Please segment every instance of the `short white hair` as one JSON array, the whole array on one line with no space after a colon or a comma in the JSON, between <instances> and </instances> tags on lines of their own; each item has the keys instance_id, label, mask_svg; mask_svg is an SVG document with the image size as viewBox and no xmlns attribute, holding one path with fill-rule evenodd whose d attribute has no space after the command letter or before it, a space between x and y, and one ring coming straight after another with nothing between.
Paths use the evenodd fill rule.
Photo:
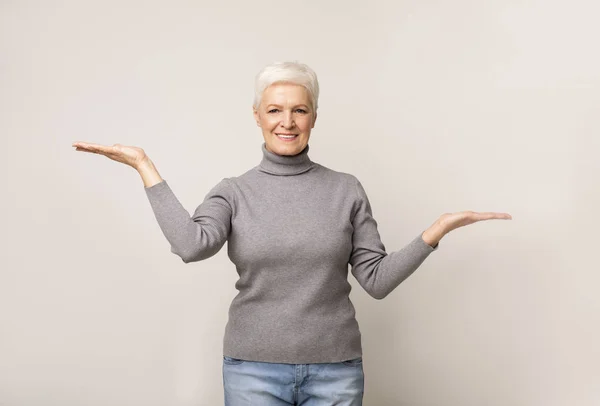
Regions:
<instances>
[{"instance_id":1,"label":"short white hair","mask_svg":"<svg viewBox=\"0 0 600 406\"><path fill-rule=\"evenodd\" d=\"M253 106L256 110L260 104L263 93L270 85L277 83L290 83L303 86L307 89L312 103L312 107L316 113L318 107L319 87L317 76L315 72L307 65L295 61L293 62L276 62L266 66L256 75L255 82L255 93Z\"/></svg>"}]
</instances>

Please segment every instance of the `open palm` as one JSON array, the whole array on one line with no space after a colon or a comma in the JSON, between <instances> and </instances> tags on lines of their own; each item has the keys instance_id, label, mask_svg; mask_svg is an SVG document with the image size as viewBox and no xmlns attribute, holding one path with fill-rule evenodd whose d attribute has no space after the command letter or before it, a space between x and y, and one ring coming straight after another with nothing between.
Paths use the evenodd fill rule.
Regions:
<instances>
[{"instance_id":1,"label":"open palm","mask_svg":"<svg viewBox=\"0 0 600 406\"><path fill-rule=\"evenodd\" d=\"M462 211L464 212L450 213L446 213L441 216L439 221L443 226L445 233L449 232L457 228L472 224L481 221L495 219L512 219L511 215L507 213L484 212Z\"/></svg>"},{"instance_id":2,"label":"open palm","mask_svg":"<svg viewBox=\"0 0 600 406\"><path fill-rule=\"evenodd\" d=\"M120 144L116 144L109 146L98 144L82 142L74 142L71 146L76 147L76 151L81 151L103 155L115 161L123 163L137 169L140 164L146 159L146 155L143 149L135 146L125 146Z\"/></svg>"}]
</instances>

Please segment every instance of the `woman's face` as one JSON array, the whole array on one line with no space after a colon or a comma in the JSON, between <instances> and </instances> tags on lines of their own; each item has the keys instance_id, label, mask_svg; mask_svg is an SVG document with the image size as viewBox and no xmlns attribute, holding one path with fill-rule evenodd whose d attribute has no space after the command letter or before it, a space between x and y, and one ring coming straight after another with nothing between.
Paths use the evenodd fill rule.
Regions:
<instances>
[{"instance_id":1,"label":"woman's face","mask_svg":"<svg viewBox=\"0 0 600 406\"><path fill-rule=\"evenodd\" d=\"M311 130L314 126L317 114L313 111L309 94L304 86L288 83L276 83L266 88L263 94L259 109L253 109L257 125L261 127L267 150L279 155L295 155L301 152L307 146L310 136Z\"/></svg>"}]
</instances>

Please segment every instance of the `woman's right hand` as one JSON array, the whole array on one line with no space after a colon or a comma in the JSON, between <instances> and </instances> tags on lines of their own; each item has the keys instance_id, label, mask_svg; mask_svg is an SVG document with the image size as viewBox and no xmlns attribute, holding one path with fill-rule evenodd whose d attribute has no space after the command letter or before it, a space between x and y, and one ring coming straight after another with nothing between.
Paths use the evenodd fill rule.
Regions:
<instances>
[{"instance_id":1,"label":"woman's right hand","mask_svg":"<svg viewBox=\"0 0 600 406\"><path fill-rule=\"evenodd\" d=\"M76 151L80 151L99 154L103 155L115 161L120 162L132 167L137 170L148 158L143 149L135 146L126 146L119 144L115 144L112 146L106 146L97 144L82 142L74 142L71 146L76 147Z\"/></svg>"}]
</instances>

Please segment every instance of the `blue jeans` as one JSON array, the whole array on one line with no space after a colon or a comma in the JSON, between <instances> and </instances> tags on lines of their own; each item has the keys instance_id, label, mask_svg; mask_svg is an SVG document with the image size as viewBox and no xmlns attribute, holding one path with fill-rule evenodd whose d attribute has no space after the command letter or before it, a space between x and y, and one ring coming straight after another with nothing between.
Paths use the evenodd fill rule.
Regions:
<instances>
[{"instance_id":1,"label":"blue jeans","mask_svg":"<svg viewBox=\"0 0 600 406\"><path fill-rule=\"evenodd\" d=\"M223 377L225 401L225 406L281 406L293 405L310 406L362 406L362 401L364 390L364 378L362 357L356 359L333 363L290 364L249 361L223 356Z\"/></svg>"}]
</instances>

